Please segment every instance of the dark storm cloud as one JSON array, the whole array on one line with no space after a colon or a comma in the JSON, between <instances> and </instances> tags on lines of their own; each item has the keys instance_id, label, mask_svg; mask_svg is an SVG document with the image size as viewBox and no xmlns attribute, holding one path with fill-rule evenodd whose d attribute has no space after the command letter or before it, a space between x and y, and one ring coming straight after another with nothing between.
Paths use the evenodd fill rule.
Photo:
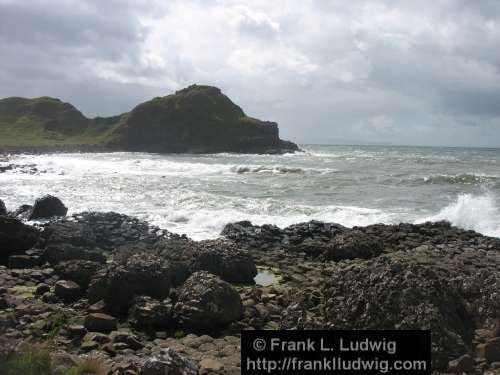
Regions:
<instances>
[{"instance_id":1,"label":"dark storm cloud","mask_svg":"<svg viewBox=\"0 0 500 375\"><path fill-rule=\"evenodd\" d=\"M251 115L279 121L283 136L302 142L349 142L500 145L500 3L496 1L437 0L422 7L422 1L308 1L300 2L255 0L251 2L232 0L208 1L182 0L158 1L38 0L27 2L0 0L0 97L15 95L26 96L52 95L73 103L88 115L108 115L125 111L139 102L195 82L218 85Z\"/></svg>"}]
</instances>

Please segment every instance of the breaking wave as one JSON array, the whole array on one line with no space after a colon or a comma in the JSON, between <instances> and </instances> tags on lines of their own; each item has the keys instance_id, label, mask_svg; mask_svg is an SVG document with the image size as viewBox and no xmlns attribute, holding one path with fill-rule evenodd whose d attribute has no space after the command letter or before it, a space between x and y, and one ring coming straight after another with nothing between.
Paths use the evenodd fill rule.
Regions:
<instances>
[{"instance_id":1,"label":"breaking wave","mask_svg":"<svg viewBox=\"0 0 500 375\"><path fill-rule=\"evenodd\" d=\"M491 176L471 174L460 174L456 175L435 175L423 178L423 182L427 184L450 184L473 185L487 183L494 183L499 181L500 177L496 176Z\"/></svg>"},{"instance_id":2,"label":"breaking wave","mask_svg":"<svg viewBox=\"0 0 500 375\"><path fill-rule=\"evenodd\" d=\"M464 194L459 195L455 201L443 208L440 212L435 215L416 220L418 224L426 221L437 221L446 220L459 227L466 229L474 230L485 235L496 237L500 237L500 211L494 196L490 192L482 195Z\"/></svg>"},{"instance_id":3,"label":"breaking wave","mask_svg":"<svg viewBox=\"0 0 500 375\"><path fill-rule=\"evenodd\" d=\"M304 173L304 170L302 168L298 168L278 166L271 167L261 166L256 167L248 166L235 166L230 169L238 174L253 173L262 173L285 174L289 173L296 174Z\"/></svg>"}]
</instances>

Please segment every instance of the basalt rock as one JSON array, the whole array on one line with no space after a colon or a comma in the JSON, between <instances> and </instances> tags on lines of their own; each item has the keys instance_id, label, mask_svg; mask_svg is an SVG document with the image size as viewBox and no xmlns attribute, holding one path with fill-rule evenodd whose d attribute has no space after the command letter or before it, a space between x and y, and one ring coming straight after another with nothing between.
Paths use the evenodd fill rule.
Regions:
<instances>
[{"instance_id":1,"label":"basalt rock","mask_svg":"<svg viewBox=\"0 0 500 375\"><path fill-rule=\"evenodd\" d=\"M194 260L192 266L192 271L206 271L216 275L228 282L237 283L252 283L257 271L254 261L250 254L239 249L231 242L219 240L212 241L200 241L197 245L193 255Z\"/></svg>"},{"instance_id":2,"label":"basalt rock","mask_svg":"<svg viewBox=\"0 0 500 375\"><path fill-rule=\"evenodd\" d=\"M365 261L345 262L333 267L326 282L325 297L327 299L325 311L327 322L331 329L432 329L433 353L433 368L444 370L450 361L470 351L474 328L482 323L474 309L481 310L495 309L497 306L478 301L466 292L463 288L474 284L475 277L457 274L450 263L445 259L435 260L436 254L416 252L411 255L398 253Z\"/></svg>"},{"instance_id":3,"label":"basalt rock","mask_svg":"<svg viewBox=\"0 0 500 375\"><path fill-rule=\"evenodd\" d=\"M144 363L139 372L139 375L198 375L198 367L190 360L180 355L170 348L162 350L158 356L149 359Z\"/></svg>"},{"instance_id":4,"label":"basalt rock","mask_svg":"<svg viewBox=\"0 0 500 375\"><path fill-rule=\"evenodd\" d=\"M180 262L188 266L190 273L201 271L206 271L216 275L229 282L238 283L252 283L257 271L253 258L248 252L241 249L234 243L226 240L209 240L196 242L191 240L180 238L169 238L157 242L153 248L153 252L162 258L174 262Z\"/></svg>"},{"instance_id":5,"label":"basalt rock","mask_svg":"<svg viewBox=\"0 0 500 375\"><path fill-rule=\"evenodd\" d=\"M9 215L20 220L28 220L33 207L32 205L22 205L14 211L10 212Z\"/></svg>"},{"instance_id":6,"label":"basalt rock","mask_svg":"<svg viewBox=\"0 0 500 375\"><path fill-rule=\"evenodd\" d=\"M109 315L100 313L94 313L86 316L84 324L85 328L89 331L98 332L110 332L117 329L117 320L113 317Z\"/></svg>"},{"instance_id":7,"label":"basalt rock","mask_svg":"<svg viewBox=\"0 0 500 375\"><path fill-rule=\"evenodd\" d=\"M29 220L48 219L57 216L65 216L68 210L66 206L62 202L59 198L49 195L37 199L30 213Z\"/></svg>"},{"instance_id":8,"label":"basalt rock","mask_svg":"<svg viewBox=\"0 0 500 375\"><path fill-rule=\"evenodd\" d=\"M54 268L57 275L61 278L66 280L70 280L76 283L84 289L87 288L93 276L97 271L104 266L100 263L96 262L87 260L71 260L58 263Z\"/></svg>"},{"instance_id":9,"label":"basalt rock","mask_svg":"<svg viewBox=\"0 0 500 375\"><path fill-rule=\"evenodd\" d=\"M0 259L3 258L4 260L11 255L21 254L35 245L38 240L40 234L38 230L31 226L23 224L21 221L7 216L0 216Z\"/></svg>"},{"instance_id":10,"label":"basalt rock","mask_svg":"<svg viewBox=\"0 0 500 375\"><path fill-rule=\"evenodd\" d=\"M0 199L0 215L5 215L7 214L7 210L4 202Z\"/></svg>"},{"instance_id":11,"label":"basalt rock","mask_svg":"<svg viewBox=\"0 0 500 375\"><path fill-rule=\"evenodd\" d=\"M173 304L172 300L168 298L162 301L157 300L147 296L137 296L135 299L129 313L129 321L136 327L149 331L165 329L170 329L174 327L173 312Z\"/></svg>"},{"instance_id":12,"label":"basalt rock","mask_svg":"<svg viewBox=\"0 0 500 375\"><path fill-rule=\"evenodd\" d=\"M45 254L46 260L52 263L56 263L67 260L79 259L103 262L114 252L126 252L134 244L140 244L143 250L151 248L155 242L163 238L172 238L181 237L150 225L133 217L118 214L113 212L105 213L84 212L67 218L56 220L45 225L42 235L42 244L46 249ZM137 253L137 249L132 248L129 255Z\"/></svg>"},{"instance_id":13,"label":"basalt rock","mask_svg":"<svg viewBox=\"0 0 500 375\"><path fill-rule=\"evenodd\" d=\"M55 265L61 262L67 261L78 260L84 260L96 262L101 263L105 263L107 258L101 251L97 249L93 250L87 250L87 248L74 246L67 244L60 244L58 245L51 245L45 248L42 255L43 260Z\"/></svg>"},{"instance_id":14,"label":"basalt rock","mask_svg":"<svg viewBox=\"0 0 500 375\"><path fill-rule=\"evenodd\" d=\"M326 248L337 234L341 233L347 229L340 225L332 223L324 223L316 221L292 225L286 228L282 229L274 225L264 225L260 226L254 225L247 221L243 221L226 225L221 234L223 236L235 242L241 247L247 249L263 250L272 249L285 249L286 251L298 253L303 252L313 257L321 256L325 253Z\"/></svg>"},{"instance_id":15,"label":"basalt rock","mask_svg":"<svg viewBox=\"0 0 500 375\"><path fill-rule=\"evenodd\" d=\"M366 234L358 230L351 230L338 234L325 250L324 257L328 260L332 260L337 261L345 259L353 259L357 258L364 259L375 257L381 254L383 249L382 244L377 238Z\"/></svg>"},{"instance_id":16,"label":"basalt rock","mask_svg":"<svg viewBox=\"0 0 500 375\"><path fill-rule=\"evenodd\" d=\"M91 303L104 300L109 310L119 315L126 314L133 301L135 296L145 295L162 300L168 297L171 288L176 286L188 277L189 273L187 267L180 263L169 262L150 254L137 254L128 258L126 262L121 264L115 263L110 264L96 273L92 279L87 292L88 298Z\"/></svg>"},{"instance_id":17,"label":"basalt rock","mask_svg":"<svg viewBox=\"0 0 500 375\"><path fill-rule=\"evenodd\" d=\"M42 233L42 237L45 241L45 246L50 246L69 245L75 247L79 247L87 249L93 249L98 247L97 239L92 228L84 223L68 221L61 221L59 222L50 223L44 227L44 231Z\"/></svg>"},{"instance_id":18,"label":"basalt rock","mask_svg":"<svg viewBox=\"0 0 500 375\"><path fill-rule=\"evenodd\" d=\"M58 280L55 285L55 295L63 301L68 303L76 301L82 296L82 290L79 285L72 281L68 280Z\"/></svg>"},{"instance_id":19,"label":"basalt rock","mask_svg":"<svg viewBox=\"0 0 500 375\"><path fill-rule=\"evenodd\" d=\"M22 255L13 255L9 257L9 268L14 269L19 269L32 268L39 265L40 263L40 257L36 256Z\"/></svg>"},{"instance_id":20,"label":"basalt rock","mask_svg":"<svg viewBox=\"0 0 500 375\"><path fill-rule=\"evenodd\" d=\"M230 284L207 272L203 271L194 273L182 286L179 293L178 299L174 307L175 317L181 325L193 329L206 330L210 331L215 329L222 328L233 322L238 320L243 314L243 308L241 299L237 291Z\"/></svg>"}]
</instances>

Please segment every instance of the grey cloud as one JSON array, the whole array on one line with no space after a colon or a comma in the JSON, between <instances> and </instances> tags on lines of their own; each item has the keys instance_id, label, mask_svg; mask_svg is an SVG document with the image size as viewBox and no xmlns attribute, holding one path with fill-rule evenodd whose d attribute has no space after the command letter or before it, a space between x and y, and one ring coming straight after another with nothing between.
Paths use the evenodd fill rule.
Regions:
<instances>
[{"instance_id":1,"label":"grey cloud","mask_svg":"<svg viewBox=\"0 0 500 375\"><path fill-rule=\"evenodd\" d=\"M153 96L165 95L182 86L196 82L219 86L251 115L279 122L283 136L299 142L362 142L415 144L500 145L500 2L493 1L438 0L423 7L421 1L371 1L347 2L338 0L289 3L257 1L251 3L235 0L220 1L178 0L164 1L35 0L30 3L0 0L0 97L14 95L27 96L52 95L70 101L90 116L120 113Z\"/></svg>"}]
</instances>

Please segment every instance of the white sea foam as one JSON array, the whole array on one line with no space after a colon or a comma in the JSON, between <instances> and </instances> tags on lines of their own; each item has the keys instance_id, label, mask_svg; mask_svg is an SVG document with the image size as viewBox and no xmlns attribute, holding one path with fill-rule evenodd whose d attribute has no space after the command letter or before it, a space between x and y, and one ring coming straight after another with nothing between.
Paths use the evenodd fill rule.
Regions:
<instances>
[{"instance_id":1,"label":"white sea foam","mask_svg":"<svg viewBox=\"0 0 500 375\"><path fill-rule=\"evenodd\" d=\"M445 207L438 213L434 215L419 219L416 223L421 223L427 221L435 221L446 220L459 227L474 230L483 234L496 237L500 237L500 212L495 198L492 193L486 193L482 195L464 194L460 194L455 201Z\"/></svg>"},{"instance_id":2,"label":"white sea foam","mask_svg":"<svg viewBox=\"0 0 500 375\"><path fill-rule=\"evenodd\" d=\"M186 234L196 239L216 238L226 223L242 220L249 220L256 224L274 224L280 227L311 220L336 222L349 227L376 223L421 222L429 220L448 220L455 225L500 237L499 183L496 177L500 160L485 165L482 158L459 156L469 164L457 166L436 164L432 169L409 163L417 156L435 160L426 148L418 154L398 152L404 156L404 162L378 151L375 164L368 156L376 154L372 150L321 147L308 153L293 155L163 155L139 153L25 155L16 155L8 162L18 164L35 164L43 173L32 175L13 172L0 173L0 197L11 211L22 204L30 204L41 195L52 194L61 198L73 213L85 210L114 211L142 218L171 231ZM488 193L480 193L485 186L492 190ZM449 196L457 196L456 200L448 204ZM427 181L421 176L431 175Z\"/></svg>"}]
</instances>

